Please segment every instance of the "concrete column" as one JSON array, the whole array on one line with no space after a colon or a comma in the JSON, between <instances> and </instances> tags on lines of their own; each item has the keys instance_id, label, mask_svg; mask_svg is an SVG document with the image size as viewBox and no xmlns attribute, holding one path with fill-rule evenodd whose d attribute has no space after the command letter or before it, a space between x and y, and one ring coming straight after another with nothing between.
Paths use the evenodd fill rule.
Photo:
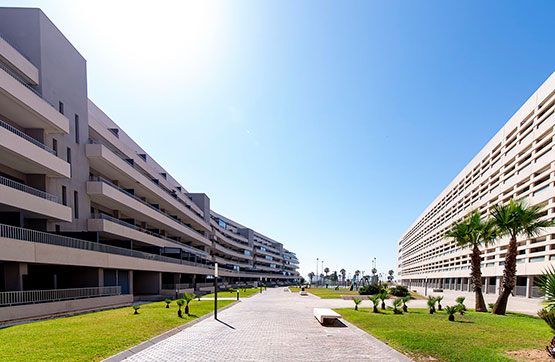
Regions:
<instances>
[{"instance_id":1,"label":"concrete column","mask_svg":"<svg viewBox=\"0 0 555 362\"><path fill-rule=\"evenodd\" d=\"M99 287L103 287L104 285L104 269L102 268L98 268L98 285Z\"/></svg>"},{"instance_id":2,"label":"concrete column","mask_svg":"<svg viewBox=\"0 0 555 362\"><path fill-rule=\"evenodd\" d=\"M128 278L129 290L129 294L133 294L133 271L131 270L129 271L128 272Z\"/></svg>"},{"instance_id":3,"label":"concrete column","mask_svg":"<svg viewBox=\"0 0 555 362\"><path fill-rule=\"evenodd\" d=\"M27 274L27 263L4 263L4 271L5 287L4 285L6 291L19 291L23 290L23 276Z\"/></svg>"},{"instance_id":4,"label":"concrete column","mask_svg":"<svg viewBox=\"0 0 555 362\"><path fill-rule=\"evenodd\" d=\"M501 294L500 289L502 281L502 277L500 276L499 275L496 279L496 293L494 294L499 295Z\"/></svg>"},{"instance_id":5,"label":"concrete column","mask_svg":"<svg viewBox=\"0 0 555 362\"><path fill-rule=\"evenodd\" d=\"M534 278L533 276L529 276L530 277L527 277L526 295L527 298L531 298L532 287L534 282Z\"/></svg>"},{"instance_id":6,"label":"concrete column","mask_svg":"<svg viewBox=\"0 0 555 362\"><path fill-rule=\"evenodd\" d=\"M485 287L485 293L488 294L489 294L489 289L488 291L489 285L489 281L490 281L489 277L486 277L485 280L485 284L484 289Z\"/></svg>"}]
</instances>

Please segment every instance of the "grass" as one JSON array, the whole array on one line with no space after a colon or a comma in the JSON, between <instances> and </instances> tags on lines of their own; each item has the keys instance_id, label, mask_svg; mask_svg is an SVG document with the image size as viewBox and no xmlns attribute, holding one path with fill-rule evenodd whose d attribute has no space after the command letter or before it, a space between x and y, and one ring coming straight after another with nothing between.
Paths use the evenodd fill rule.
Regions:
<instances>
[{"instance_id":1,"label":"grass","mask_svg":"<svg viewBox=\"0 0 555 362\"><path fill-rule=\"evenodd\" d=\"M341 295L359 295L359 291L349 291L348 289L344 289L334 290L334 288L305 288L306 291L310 293L323 299L341 298ZM414 292L410 292L411 299L428 299ZM302 289L294 287L288 287L293 292L298 292ZM360 297L365 301L369 296L367 295L361 295ZM391 295L390 294L389 298L397 298Z\"/></svg>"},{"instance_id":2,"label":"grass","mask_svg":"<svg viewBox=\"0 0 555 362\"><path fill-rule=\"evenodd\" d=\"M323 299L341 298L341 295L358 295L358 291L350 291L346 289L340 289L336 291L334 288L305 288L306 291L310 293ZM293 292L298 292L302 289L293 287L288 288Z\"/></svg>"},{"instance_id":3,"label":"grass","mask_svg":"<svg viewBox=\"0 0 555 362\"><path fill-rule=\"evenodd\" d=\"M178 319L176 302L172 301L169 309L165 308L166 302L159 302L141 305L138 315L134 315L134 310L130 307L116 309L18 325L0 329L0 361L98 361L120 352L178 326L184 324L213 311L214 301L195 301L189 303L190 316ZM221 301L219 305L224 306L233 303L233 301ZM35 307L40 309L40 304Z\"/></svg>"},{"instance_id":4,"label":"grass","mask_svg":"<svg viewBox=\"0 0 555 362\"><path fill-rule=\"evenodd\" d=\"M248 297L254 294L259 293L260 289L258 288L252 288L248 289L239 289L239 298ZM231 297L236 298L237 294L236 292L222 291L224 292L218 292L218 298ZM201 299L205 297L213 298L214 297L214 293L213 293L202 296Z\"/></svg>"},{"instance_id":5,"label":"grass","mask_svg":"<svg viewBox=\"0 0 555 362\"><path fill-rule=\"evenodd\" d=\"M514 361L505 352L526 349L544 350L546 346L552 338L552 334L545 322L536 317L520 314L510 313L506 316L493 315L489 313L478 313L469 311L463 317L456 313L455 322L449 322L446 312L438 312L430 316L427 309L413 309L409 307L409 312L402 315L394 315L391 309L377 314L366 308L354 312L354 308L344 309L336 309L345 319L394 348L418 361L427 361L432 357L440 361L464 362L469 361Z\"/></svg>"}]
</instances>

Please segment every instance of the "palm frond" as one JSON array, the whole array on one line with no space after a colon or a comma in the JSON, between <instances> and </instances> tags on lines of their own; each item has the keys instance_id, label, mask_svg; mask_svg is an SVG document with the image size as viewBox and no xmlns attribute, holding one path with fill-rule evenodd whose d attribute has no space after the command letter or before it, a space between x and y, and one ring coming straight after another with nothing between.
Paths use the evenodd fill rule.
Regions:
<instances>
[{"instance_id":1,"label":"palm frond","mask_svg":"<svg viewBox=\"0 0 555 362\"><path fill-rule=\"evenodd\" d=\"M539 311L538 312L538 316L547 323L550 328L551 328L554 333L555 331L555 309L544 308Z\"/></svg>"},{"instance_id":2,"label":"palm frond","mask_svg":"<svg viewBox=\"0 0 555 362\"><path fill-rule=\"evenodd\" d=\"M545 296L545 303L549 309L555 308L555 267L551 266L547 269L546 269L536 282L539 287L540 292Z\"/></svg>"}]
</instances>

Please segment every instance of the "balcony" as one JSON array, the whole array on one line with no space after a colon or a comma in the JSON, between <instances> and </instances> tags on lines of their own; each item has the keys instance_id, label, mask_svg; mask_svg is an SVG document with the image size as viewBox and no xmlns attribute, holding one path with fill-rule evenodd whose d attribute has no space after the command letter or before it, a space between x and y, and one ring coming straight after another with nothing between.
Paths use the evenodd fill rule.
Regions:
<instances>
[{"instance_id":1,"label":"balcony","mask_svg":"<svg viewBox=\"0 0 555 362\"><path fill-rule=\"evenodd\" d=\"M70 177L70 165L65 161L57 157L55 151L21 131L10 125L0 120L0 159L3 164L16 170L28 174L43 174L52 177Z\"/></svg>"},{"instance_id":2,"label":"balcony","mask_svg":"<svg viewBox=\"0 0 555 362\"><path fill-rule=\"evenodd\" d=\"M91 231L100 232L120 238L133 240L156 246L162 248L166 247L171 248L180 248L189 253L205 258L206 258L210 255L206 252L178 241L126 222L104 214L98 214L88 220L88 230Z\"/></svg>"},{"instance_id":3,"label":"balcony","mask_svg":"<svg viewBox=\"0 0 555 362\"><path fill-rule=\"evenodd\" d=\"M246 249L251 250L251 248L248 244L244 244L231 239L227 237L223 234L218 231L219 230L215 230L214 229L216 238L222 243L240 249Z\"/></svg>"},{"instance_id":4,"label":"balcony","mask_svg":"<svg viewBox=\"0 0 555 362\"><path fill-rule=\"evenodd\" d=\"M14 72L27 83L33 85L39 85L39 71L28 59L19 52L13 44L0 33L0 60L13 66Z\"/></svg>"},{"instance_id":5,"label":"balcony","mask_svg":"<svg viewBox=\"0 0 555 362\"><path fill-rule=\"evenodd\" d=\"M193 227L205 231L211 230L204 219L199 216L191 207L178 198L177 194L173 194L162 186L143 170L135 165L134 161L123 157L116 151L103 144L93 143L96 141L90 140L86 147L86 155L89 160L91 167L98 171L103 175L110 179L117 180L123 184L131 185L140 194L151 199L159 201L159 204L173 214L179 215L186 218Z\"/></svg>"},{"instance_id":6,"label":"balcony","mask_svg":"<svg viewBox=\"0 0 555 362\"><path fill-rule=\"evenodd\" d=\"M0 224L0 240L2 244L2 260L38 263L95 266L109 268L119 268L124 267L139 270L149 270L175 272L182 272L210 274L213 267L176 258L108 245L44 232ZM60 253L59 250L43 250L39 253L35 249L40 245L49 245L67 248L68 252ZM70 249L81 251L86 254L69 252ZM185 270L182 266L191 266L195 268ZM125 257L137 258L131 261ZM151 262L161 262L163 263L147 264ZM98 255L106 255L99 259ZM95 256L92 252L98 252Z\"/></svg>"},{"instance_id":7,"label":"balcony","mask_svg":"<svg viewBox=\"0 0 555 362\"><path fill-rule=\"evenodd\" d=\"M87 191L91 200L114 210L120 210L130 217L135 219L142 220L146 218L149 224L158 229L170 229L171 233L181 237L185 240L197 245L211 246L211 242L200 233L145 201L100 177L92 177L87 184Z\"/></svg>"},{"instance_id":8,"label":"balcony","mask_svg":"<svg viewBox=\"0 0 555 362\"><path fill-rule=\"evenodd\" d=\"M48 133L69 134L69 120L63 115L51 104L17 75L4 65L0 64L0 107L3 115L12 120L24 128L34 128L43 129Z\"/></svg>"},{"instance_id":9,"label":"balcony","mask_svg":"<svg viewBox=\"0 0 555 362\"><path fill-rule=\"evenodd\" d=\"M212 249L220 252L226 255L233 257L235 257L242 260L252 260L252 257L245 254L223 246L215 242L214 242L212 246Z\"/></svg>"},{"instance_id":10,"label":"balcony","mask_svg":"<svg viewBox=\"0 0 555 362\"><path fill-rule=\"evenodd\" d=\"M227 264L234 265L245 268L251 268L253 267L252 264L247 263L235 260L232 260L224 258L217 256L213 256L213 261L218 263L221 265L225 265Z\"/></svg>"},{"instance_id":11,"label":"balcony","mask_svg":"<svg viewBox=\"0 0 555 362\"><path fill-rule=\"evenodd\" d=\"M32 218L45 218L71 222L72 220L72 211L69 207L59 204L56 196L50 194L4 177L0 176L0 211L22 211L25 217Z\"/></svg>"}]
</instances>

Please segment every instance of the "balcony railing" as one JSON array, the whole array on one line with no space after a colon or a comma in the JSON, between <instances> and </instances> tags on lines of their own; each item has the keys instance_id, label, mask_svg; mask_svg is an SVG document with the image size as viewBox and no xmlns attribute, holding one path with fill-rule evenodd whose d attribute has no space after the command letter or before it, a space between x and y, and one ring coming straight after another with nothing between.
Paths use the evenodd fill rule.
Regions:
<instances>
[{"instance_id":1,"label":"balcony railing","mask_svg":"<svg viewBox=\"0 0 555 362\"><path fill-rule=\"evenodd\" d=\"M192 284L184 283L179 283L177 284L164 284L162 285L162 289L168 289L173 290L178 289L176 290L183 289L187 289L192 288Z\"/></svg>"},{"instance_id":2,"label":"balcony railing","mask_svg":"<svg viewBox=\"0 0 555 362\"><path fill-rule=\"evenodd\" d=\"M26 185L12 180L2 176L0 176L0 184L16 189L23 192L31 194L50 201L57 202L57 197L48 193L31 187Z\"/></svg>"},{"instance_id":3,"label":"balcony railing","mask_svg":"<svg viewBox=\"0 0 555 362\"><path fill-rule=\"evenodd\" d=\"M59 235L2 224L0 224L0 237L24 241L67 247L126 256L150 260L195 266L213 269L211 265L202 264L165 256L153 254L135 250L112 246Z\"/></svg>"},{"instance_id":4,"label":"balcony railing","mask_svg":"<svg viewBox=\"0 0 555 362\"><path fill-rule=\"evenodd\" d=\"M12 306L15 305L54 302L68 300L90 298L96 297L113 296L121 295L121 286L110 286L108 287L100 287L78 288L64 289L42 290L20 291L16 291L0 292L0 307Z\"/></svg>"},{"instance_id":5,"label":"balcony railing","mask_svg":"<svg viewBox=\"0 0 555 362\"><path fill-rule=\"evenodd\" d=\"M91 176L88 181L95 182L102 182L129 196L146 206L166 217L179 224L187 228L204 237L206 237L202 233L183 223L177 219L165 213L161 210L153 206L147 202L128 192L122 189L114 184L103 178L99 176Z\"/></svg>"},{"instance_id":6,"label":"balcony railing","mask_svg":"<svg viewBox=\"0 0 555 362\"><path fill-rule=\"evenodd\" d=\"M101 213L102 214L98 214L92 215L92 218L97 219L101 219L110 221L118 224L150 235L174 243L180 247L185 249L189 252L203 257L207 257L207 253L201 250L173 239L167 237L160 234L156 233L130 223L128 223L117 218Z\"/></svg>"},{"instance_id":7,"label":"balcony railing","mask_svg":"<svg viewBox=\"0 0 555 362\"><path fill-rule=\"evenodd\" d=\"M136 165L130 160L119 154L119 152L115 150L111 147L105 144L89 138L88 143L91 144L99 144L105 147L118 157L124 161L137 171L148 179L155 185L171 197L176 200L184 206L189 210L196 214L199 218L203 219L203 216L195 210L189 205L184 201L177 196L177 194L171 191L161 184L153 179L151 175L140 167Z\"/></svg>"},{"instance_id":8,"label":"balcony railing","mask_svg":"<svg viewBox=\"0 0 555 362\"><path fill-rule=\"evenodd\" d=\"M4 64L0 63L0 69L4 70L7 73L17 81L35 94L51 106L56 109L56 107L49 101L42 96L38 91L33 88L23 80L20 77L7 67Z\"/></svg>"},{"instance_id":9,"label":"balcony railing","mask_svg":"<svg viewBox=\"0 0 555 362\"><path fill-rule=\"evenodd\" d=\"M8 124L1 120L0 121L0 126L6 129L20 137L47 151L52 154L54 155L58 154L53 149L45 145L33 138L23 132Z\"/></svg>"}]
</instances>

